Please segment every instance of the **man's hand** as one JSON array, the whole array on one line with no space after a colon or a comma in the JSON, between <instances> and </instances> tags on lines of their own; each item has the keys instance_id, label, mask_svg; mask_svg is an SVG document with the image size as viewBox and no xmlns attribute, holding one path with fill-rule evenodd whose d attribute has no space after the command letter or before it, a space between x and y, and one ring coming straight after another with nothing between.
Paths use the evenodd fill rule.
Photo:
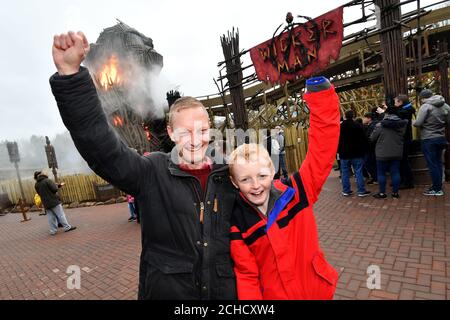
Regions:
<instances>
[{"instance_id":1,"label":"man's hand","mask_svg":"<svg viewBox=\"0 0 450 320\"><path fill-rule=\"evenodd\" d=\"M52 50L53 59L56 67L60 75L70 75L78 72L82 61L83 61L89 51L89 44L85 35L80 31L76 33L71 31L66 34L55 35Z\"/></svg>"}]
</instances>

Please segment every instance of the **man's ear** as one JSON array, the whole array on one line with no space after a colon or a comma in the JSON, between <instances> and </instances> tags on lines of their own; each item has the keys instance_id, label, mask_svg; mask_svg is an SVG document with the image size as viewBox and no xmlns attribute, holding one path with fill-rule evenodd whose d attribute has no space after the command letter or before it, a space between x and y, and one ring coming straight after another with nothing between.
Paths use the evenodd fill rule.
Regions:
<instances>
[{"instance_id":1,"label":"man's ear","mask_svg":"<svg viewBox=\"0 0 450 320\"><path fill-rule=\"evenodd\" d=\"M238 189L239 189L239 188L234 179L233 176L230 175L230 179L233 185Z\"/></svg>"},{"instance_id":2,"label":"man's ear","mask_svg":"<svg viewBox=\"0 0 450 320\"><path fill-rule=\"evenodd\" d=\"M167 127L167 131L169 136L171 140L171 141L175 143L174 131L173 131L172 127L168 126Z\"/></svg>"}]
</instances>

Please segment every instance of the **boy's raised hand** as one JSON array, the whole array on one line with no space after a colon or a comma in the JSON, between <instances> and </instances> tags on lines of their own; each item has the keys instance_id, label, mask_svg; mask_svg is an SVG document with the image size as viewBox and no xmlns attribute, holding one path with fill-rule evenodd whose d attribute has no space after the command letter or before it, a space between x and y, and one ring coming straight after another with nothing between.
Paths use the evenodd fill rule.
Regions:
<instances>
[{"instance_id":1,"label":"boy's raised hand","mask_svg":"<svg viewBox=\"0 0 450 320\"><path fill-rule=\"evenodd\" d=\"M54 62L59 74L62 75L70 75L78 72L82 61L83 61L89 51L89 44L85 35L80 31L76 32L71 31L67 33L59 35L55 35L52 48L52 53Z\"/></svg>"}]
</instances>

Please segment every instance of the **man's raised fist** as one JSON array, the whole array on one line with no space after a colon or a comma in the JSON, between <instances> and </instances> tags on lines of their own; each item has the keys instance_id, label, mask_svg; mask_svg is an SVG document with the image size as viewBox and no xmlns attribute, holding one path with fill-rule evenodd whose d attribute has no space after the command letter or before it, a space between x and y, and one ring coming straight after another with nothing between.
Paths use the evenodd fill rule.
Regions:
<instances>
[{"instance_id":1,"label":"man's raised fist","mask_svg":"<svg viewBox=\"0 0 450 320\"><path fill-rule=\"evenodd\" d=\"M56 67L60 75L70 75L78 72L82 61L83 61L89 51L89 44L85 35L80 31L76 32L70 31L69 33L54 36L52 51L53 59Z\"/></svg>"}]
</instances>

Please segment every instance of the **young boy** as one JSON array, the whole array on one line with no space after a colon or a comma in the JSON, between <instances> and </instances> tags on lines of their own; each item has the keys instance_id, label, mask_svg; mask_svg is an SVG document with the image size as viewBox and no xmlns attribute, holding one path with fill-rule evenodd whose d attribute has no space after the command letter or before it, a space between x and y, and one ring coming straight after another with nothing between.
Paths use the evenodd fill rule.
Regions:
<instances>
[{"instance_id":1,"label":"young boy","mask_svg":"<svg viewBox=\"0 0 450 320\"><path fill-rule=\"evenodd\" d=\"M310 109L309 145L307 155L300 169L289 178L286 185L277 180L273 181L274 167L270 157L264 147L254 144L241 145L230 156L229 165L232 182L240 191L240 196L233 210L231 224L231 253L234 263L239 299L332 299L339 275L332 266L327 263L319 246L317 228L312 208L331 169L335 159L339 138L339 101L334 89L326 78L321 77L307 80L307 93L303 96Z\"/></svg>"}]
</instances>

